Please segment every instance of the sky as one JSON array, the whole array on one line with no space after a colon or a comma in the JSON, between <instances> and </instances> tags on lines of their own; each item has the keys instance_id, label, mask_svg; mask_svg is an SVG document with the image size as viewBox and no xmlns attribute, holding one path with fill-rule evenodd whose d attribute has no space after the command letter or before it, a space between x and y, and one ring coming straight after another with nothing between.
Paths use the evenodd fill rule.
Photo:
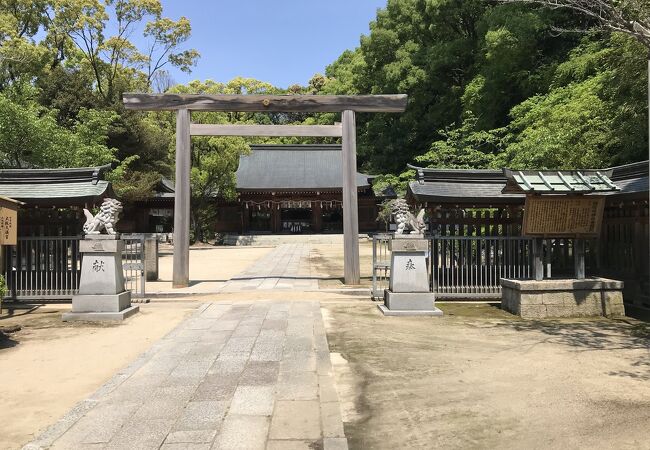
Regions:
<instances>
[{"instance_id":1,"label":"sky","mask_svg":"<svg viewBox=\"0 0 650 450\"><path fill-rule=\"evenodd\" d=\"M201 58L190 75L174 69L170 71L175 83L184 84L195 79L209 79L224 82L238 76L252 77L285 88L295 83L305 85L315 73L323 73L326 66L336 60L344 50L356 48L359 44L361 35L369 33L369 23L376 18L377 9L385 6L386 0L162 0L164 16L176 20L182 16L189 18L192 26L192 36L184 48L196 48L201 54ZM135 34L131 39L137 43L139 39ZM138 47L146 48L143 40Z\"/></svg>"}]
</instances>

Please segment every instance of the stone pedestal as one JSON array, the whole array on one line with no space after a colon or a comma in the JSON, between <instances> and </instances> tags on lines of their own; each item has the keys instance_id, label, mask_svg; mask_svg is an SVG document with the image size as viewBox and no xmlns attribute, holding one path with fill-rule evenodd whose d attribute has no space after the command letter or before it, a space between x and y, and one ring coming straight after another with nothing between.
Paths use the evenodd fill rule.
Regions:
<instances>
[{"instance_id":1,"label":"stone pedestal","mask_svg":"<svg viewBox=\"0 0 650 450\"><path fill-rule=\"evenodd\" d=\"M426 259L428 248L428 241L421 235L396 235L391 242L391 275L389 288L384 291L384 305L377 305L384 315L415 315L438 316L443 314L441 310L435 307L435 295L429 290L428 273Z\"/></svg>"},{"instance_id":2,"label":"stone pedestal","mask_svg":"<svg viewBox=\"0 0 650 450\"><path fill-rule=\"evenodd\" d=\"M502 309L529 319L588 317L604 316L608 317L625 315L623 300L623 282L602 278L589 278L585 279L563 279L529 280L501 279L502 293Z\"/></svg>"},{"instance_id":3,"label":"stone pedestal","mask_svg":"<svg viewBox=\"0 0 650 450\"><path fill-rule=\"evenodd\" d=\"M84 240L80 241L80 252L82 256L82 265L79 290L78 294L73 296L71 312L63 314L63 321L82 320L96 321L111 320L122 320L139 311L139 306L131 306L131 292L125 290L125 285L122 267L122 252L125 244L115 235L87 235Z\"/></svg>"}]
</instances>

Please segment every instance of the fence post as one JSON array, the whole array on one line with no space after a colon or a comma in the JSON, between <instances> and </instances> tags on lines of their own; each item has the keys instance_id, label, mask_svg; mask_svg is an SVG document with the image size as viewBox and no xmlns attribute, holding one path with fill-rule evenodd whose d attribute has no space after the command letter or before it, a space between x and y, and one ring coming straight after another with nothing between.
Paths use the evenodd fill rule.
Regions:
<instances>
[{"instance_id":1,"label":"fence post","mask_svg":"<svg viewBox=\"0 0 650 450\"><path fill-rule=\"evenodd\" d=\"M578 279L585 279L585 240L577 237L574 241L574 257L575 277Z\"/></svg>"},{"instance_id":2,"label":"fence post","mask_svg":"<svg viewBox=\"0 0 650 450\"><path fill-rule=\"evenodd\" d=\"M543 280L544 276L543 263L543 238L535 238L533 241L533 275L534 279L538 281Z\"/></svg>"},{"instance_id":3,"label":"fence post","mask_svg":"<svg viewBox=\"0 0 650 450\"><path fill-rule=\"evenodd\" d=\"M144 258L146 281L157 281L159 274L158 247L158 240L156 236L146 236L143 241L144 247Z\"/></svg>"}]
</instances>

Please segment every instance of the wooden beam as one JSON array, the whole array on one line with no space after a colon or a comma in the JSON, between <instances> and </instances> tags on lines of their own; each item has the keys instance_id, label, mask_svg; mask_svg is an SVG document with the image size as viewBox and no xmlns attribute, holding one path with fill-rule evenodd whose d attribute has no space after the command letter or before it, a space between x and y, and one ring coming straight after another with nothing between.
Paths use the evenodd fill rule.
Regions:
<instances>
[{"instance_id":1,"label":"wooden beam","mask_svg":"<svg viewBox=\"0 0 650 450\"><path fill-rule=\"evenodd\" d=\"M189 240L190 208L190 181L191 159L190 112L186 109L181 109L176 112L176 146L174 219L173 266L173 288L181 288L189 286Z\"/></svg>"},{"instance_id":2,"label":"wooden beam","mask_svg":"<svg viewBox=\"0 0 650 450\"><path fill-rule=\"evenodd\" d=\"M342 137L342 126L340 125L223 125L201 124L190 124L190 134L193 136L269 136L273 137L286 136L334 137Z\"/></svg>"},{"instance_id":3,"label":"wooden beam","mask_svg":"<svg viewBox=\"0 0 650 450\"><path fill-rule=\"evenodd\" d=\"M192 94L154 94L124 93L123 102L127 109L138 110L172 110L185 109L201 111L282 112L341 112L347 110L359 112L403 112L407 104L407 98L406 94L380 95L214 95Z\"/></svg>"},{"instance_id":4,"label":"wooden beam","mask_svg":"<svg viewBox=\"0 0 650 450\"><path fill-rule=\"evenodd\" d=\"M343 129L342 144L342 156L343 182L342 190L344 242L344 277L346 285L360 285L359 245L358 230L358 205L356 177L357 173L356 156L356 134L355 111L347 110L342 112L342 125Z\"/></svg>"}]
</instances>

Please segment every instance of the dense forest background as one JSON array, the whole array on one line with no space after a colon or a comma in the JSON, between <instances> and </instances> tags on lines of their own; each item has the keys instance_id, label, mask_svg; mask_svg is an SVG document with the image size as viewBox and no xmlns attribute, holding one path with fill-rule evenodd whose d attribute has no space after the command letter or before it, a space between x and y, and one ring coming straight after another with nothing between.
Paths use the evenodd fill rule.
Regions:
<instances>
[{"instance_id":1,"label":"dense forest background","mask_svg":"<svg viewBox=\"0 0 650 450\"><path fill-rule=\"evenodd\" d=\"M458 168L510 167L515 168L600 168L648 158L647 46L627 34L603 29L594 18L566 9L550 9L536 3L506 3L481 0L389 0L356 48L346 51L305 86L276 87L259 80L239 78L223 83L207 80L177 86L167 71L172 65L190 73L200 55L190 47L191 25L187 18L166 19L159 0L0 0L0 167L71 167L112 163L115 168L110 175L119 194L128 200L146 197L161 176L173 175L174 143L174 119L171 113L126 112L121 103L122 92L373 94L406 93L410 100L405 114L359 115L359 161L364 172L382 175L380 184L402 185L410 175L406 164ZM210 196L235 197L234 177L239 155L248 151L248 143L273 141L268 139L200 138L193 139L192 195L194 222L205 222ZM193 113L193 121L217 123L330 123L340 119L334 115ZM142 22L148 48L138 48L128 39Z\"/></svg>"}]
</instances>

